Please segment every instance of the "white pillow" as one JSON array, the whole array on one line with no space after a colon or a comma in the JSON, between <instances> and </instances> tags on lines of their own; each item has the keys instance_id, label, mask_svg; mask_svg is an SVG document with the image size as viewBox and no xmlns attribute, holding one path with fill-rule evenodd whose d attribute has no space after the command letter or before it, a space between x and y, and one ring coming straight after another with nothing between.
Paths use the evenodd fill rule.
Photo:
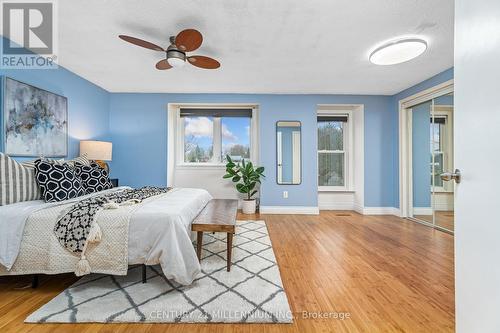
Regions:
<instances>
[{"instance_id":1,"label":"white pillow","mask_svg":"<svg viewBox=\"0 0 500 333\"><path fill-rule=\"evenodd\" d=\"M41 197L41 193L35 177L35 172L34 168L27 167L16 161L3 153L0 153L0 206L24 201L39 200Z\"/></svg>"}]
</instances>

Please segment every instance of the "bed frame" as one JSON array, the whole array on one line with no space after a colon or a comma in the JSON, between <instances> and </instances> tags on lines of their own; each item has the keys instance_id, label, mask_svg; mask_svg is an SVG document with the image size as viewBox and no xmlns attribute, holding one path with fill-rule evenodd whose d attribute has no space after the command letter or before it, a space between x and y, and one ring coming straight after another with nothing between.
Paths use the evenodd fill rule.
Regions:
<instances>
[{"instance_id":1,"label":"bed frame","mask_svg":"<svg viewBox=\"0 0 500 333\"><path fill-rule=\"evenodd\" d=\"M195 218L192 223L192 231L197 231L197 254L200 261L201 259L201 254L202 236L203 232L225 232L228 234L227 243L227 271L230 272L231 260L232 238L235 231L235 225L238 206L238 200L230 199L212 199L200 212ZM39 274L34 274L32 277L31 288L37 288L39 284ZM147 283L147 269L145 264L142 264L142 283Z\"/></svg>"},{"instance_id":2,"label":"bed frame","mask_svg":"<svg viewBox=\"0 0 500 333\"><path fill-rule=\"evenodd\" d=\"M31 288L35 289L38 287L39 283L39 278L40 274L33 274L32 277ZM147 281L146 274L147 276L147 269L145 264L143 264L141 265L142 273L142 283L146 283Z\"/></svg>"}]
</instances>

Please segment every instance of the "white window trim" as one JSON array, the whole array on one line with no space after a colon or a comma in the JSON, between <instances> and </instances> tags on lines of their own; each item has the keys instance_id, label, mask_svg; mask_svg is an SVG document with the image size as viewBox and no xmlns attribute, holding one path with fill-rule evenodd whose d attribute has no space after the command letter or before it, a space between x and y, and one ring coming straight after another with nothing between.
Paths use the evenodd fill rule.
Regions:
<instances>
[{"instance_id":1,"label":"white window trim","mask_svg":"<svg viewBox=\"0 0 500 333\"><path fill-rule=\"evenodd\" d=\"M168 129L167 136L167 185L172 186L175 173L175 170L188 169L225 169L225 163L184 163L184 128L180 113L180 108L190 108L211 109L215 108L226 109L235 109L239 108L244 109L252 108L252 113L250 135L250 160L255 164L259 164L259 105L246 103L168 103L167 108Z\"/></svg>"},{"instance_id":2,"label":"white window trim","mask_svg":"<svg viewBox=\"0 0 500 333\"><path fill-rule=\"evenodd\" d=\"M318 192L354 192L354 132L353 109L346 109L330 108L326 107L320 107L317 111L317 117L326 116L332 116L347 115L348 120L345 126L344 137L344 186L318 186ZM319 153L324 152L343 152L341 151L317 151L316 155L319 165ZM316 128L316 136L317 134L317 126Z\"/></svg>"}]
</instances>

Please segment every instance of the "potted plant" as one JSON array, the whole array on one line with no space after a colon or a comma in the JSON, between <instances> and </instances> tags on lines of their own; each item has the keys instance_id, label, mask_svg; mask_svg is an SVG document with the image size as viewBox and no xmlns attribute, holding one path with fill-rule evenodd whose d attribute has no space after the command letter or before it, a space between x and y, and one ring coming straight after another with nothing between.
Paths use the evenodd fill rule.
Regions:
<instances>
[{"instance_id":1,"label":"potted plant","mask_svg":"<svg viewBox=\"0 0 500 333\"><path fill-rule=\"evenodd\" d=\"M226 155L226 174L222 177L225 179L231 178L238 192L245 194L246 196L242 203L242 209L244 214L254 214L256 210L256 200L253 196L258 193L256 186L261 184L260 178L265 176L263 175L264 167L260 167L254 168L253 164L249 161L247 162L243 159L237 163L233 162L229 155Z\"/></svg>"}]
</instances>

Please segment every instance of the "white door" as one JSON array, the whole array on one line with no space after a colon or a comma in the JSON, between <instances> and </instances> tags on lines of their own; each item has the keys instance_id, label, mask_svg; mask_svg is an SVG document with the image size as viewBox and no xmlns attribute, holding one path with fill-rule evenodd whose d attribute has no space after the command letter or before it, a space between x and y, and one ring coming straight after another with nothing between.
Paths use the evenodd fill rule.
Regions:
<instances>
[{"instance_id":1,"label":"white door","mask_svg":"<svg viewBox=\"0 0 500 333\"><path fill-rule=\"evenodd\" d=\"M458 333L473 332L500 332L500 174L500 4L499 0L455 0L455 129L454 133L455 145L455 167L460 169L463 181L456 187L455 204L455 217L456 329Z\"/></svg>"}]
</instances>

